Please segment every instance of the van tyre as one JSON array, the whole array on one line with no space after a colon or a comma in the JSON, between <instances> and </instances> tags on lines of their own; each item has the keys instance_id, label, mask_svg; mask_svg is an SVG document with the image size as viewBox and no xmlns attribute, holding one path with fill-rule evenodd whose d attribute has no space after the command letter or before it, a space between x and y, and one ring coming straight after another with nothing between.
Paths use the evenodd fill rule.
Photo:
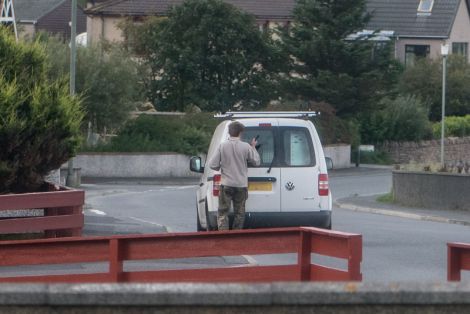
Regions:
<instances>
[{"instance_id":1,"label":"van tyre","mask_svg":"<svg viewBox=\"0 0 470 314\"><path fill-rule=\"evenodd\" d=\"M206 230L201 226L200 221L198 210L198 208L196 205L196 209L197 223L197 230L198 232Z\"/></svg>"},{"instance_id":2,"label":"van tyre","mask_svg":"<svg viewBox=\"0 0 470 314\"><path fill-rule=\"evenodd\" d=\"M210 225L210 221L208 212L208 208L207 201L205 203L206 220L207 231L216 231L217 229L217 228Z\"/></svg>"}]
</instances>

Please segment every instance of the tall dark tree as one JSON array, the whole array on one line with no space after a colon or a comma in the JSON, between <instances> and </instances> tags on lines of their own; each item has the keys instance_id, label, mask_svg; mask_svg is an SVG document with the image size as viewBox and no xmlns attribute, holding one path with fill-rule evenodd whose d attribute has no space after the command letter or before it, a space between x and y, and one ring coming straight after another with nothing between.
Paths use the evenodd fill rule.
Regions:
<instances>
[{"instance_id":1,"label":"tall dark tree","mask_svg":"<svg viewBox=\"0 0 470 314\"><path fill-rule=\"evenodd\" d=\"M205 110L218 110L225 111L238 104L245 108L259 106L269 98L269 76L266 65L271 57L267 37L258 30L254 18L231 5L219 0L187 0L182 5L172 8L165 19L157 18L148 21L138 28L124 27L125 31L135 42L138 53L145 59L150 73L147 86L149 97L159 110L184 110L190 105L196 105Z\"/></svg>"},{"instance_id":2,"label":"tall dark tree","mask_svg":"<svg viewBox=\"0 0 470 314\"><path fill-rule=\"evenodd\" d=\"M290 74L284 82L285 87L289 93L295 96L318 101L325 101L333 105L340 116L355 114L361 111L368 110L372 104L384 96L387 88L395 82L400 71L400 67L397 62L393 60L389 44L366 40L362 37L353 39L349 36L365 29L368 18L365 6L365 0L298 0L294 12L294 21L291 28L281 32L282 41L279 42L290 61L286 70Z\"/></svg>"}]
</instances>

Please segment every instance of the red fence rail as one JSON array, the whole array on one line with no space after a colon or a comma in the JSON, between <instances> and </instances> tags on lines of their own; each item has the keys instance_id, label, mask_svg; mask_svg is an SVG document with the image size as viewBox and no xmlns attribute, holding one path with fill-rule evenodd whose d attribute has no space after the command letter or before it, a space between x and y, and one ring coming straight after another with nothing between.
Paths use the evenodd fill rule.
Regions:
<instances>
[{"instance_id":1,"label":"red fence rail","mask_svg":"<svg viewBox=\"0 0 470 314\"><path fill-rule=\"evenodd\" d=\"M447 243L448 251L448 271L447 273L448 281L461 281L461 271L464 270L470 271L470 243L459 243L455 242L453 243Z\"/></svg>"},{"instance_id":2,"label":"red fence rail","mask_svg":"<svg viewBox=\"0 0 470 314\"><path fill-rule=\"evenodd\" d=\"M63 187L59 190L55 191L32 193L14 194L0 195L0 212L8 210L21 210L44 209L44 216L6 218L0 219L0 234L45 232L46 237L80 236L84 223L84 217L82 212L82 208L84 203L84 191L78 190L73 190Z\"/></svg>"},{"instance_id":3,"label":"red fence rail","mask_svg":"<svg viewBox=\"0 0 470 314\"><path fill-rule=\"evenodd\" d=\"M358 235L320 229L319 228L291 228L195 233L119 236L84 238L72 238L0 242L0 266L6 266L100 262L107 262L109 266L108 272L82 274L74 273L56 275L42 275L11 277L0 277L0 282L257 282L280 281L362 281L360 266L362 259L362 236ZM245 265L228 267L189 269L124 271L124 261L141 261L155 259L170 259L217 256L229 256L297 253L297 264L269 266ZM347 269L340 269L312 263L311 253L343 259L347 261Z\"/></svg>"}]
</instances>

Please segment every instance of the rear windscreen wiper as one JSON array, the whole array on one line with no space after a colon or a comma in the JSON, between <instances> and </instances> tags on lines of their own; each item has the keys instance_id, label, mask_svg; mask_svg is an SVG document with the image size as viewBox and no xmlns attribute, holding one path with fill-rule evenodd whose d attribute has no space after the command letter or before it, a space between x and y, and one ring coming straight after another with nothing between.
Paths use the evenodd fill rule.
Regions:
<instances>
[{"instance_id":1,"label":"rear windscreen wiper","mask_svg":"<svg viewBox=\"0 0 470 314\"><path fill-rule=\"evenodd\" d=\"M275 160L276 156L273 156L273 158L271 162L268 171L267 169L267 173L270 173L271 170Z\"/></svg>"}]
</instances>

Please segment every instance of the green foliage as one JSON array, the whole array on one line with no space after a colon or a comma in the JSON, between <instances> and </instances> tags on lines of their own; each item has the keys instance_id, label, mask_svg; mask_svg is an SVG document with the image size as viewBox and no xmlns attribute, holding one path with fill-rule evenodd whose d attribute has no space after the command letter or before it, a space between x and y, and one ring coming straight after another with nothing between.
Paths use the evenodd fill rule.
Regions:
<instances>
[{"instance_id":1,"label":"green foliage","mask_svg":"<svg viewBox=\"0 0 470 314\"><path fill-rule=\"evenodd\" d=\"M267 101L275 89L270 88L270 78L267 70L271 56L268 41L269 36L264 36L258 29L254 18L222 0L185 0L182 5L172 8L168 13L168 18L156 18L148 20L140 26L124 25L124 30L130 40L135 42L136 51L145 59L148 69L146 85L149 98L158 110L173 110L184 111L188 106L195 105L206 111L226 111L239 104L246 108L257 108Z\"/></svg>"},{"instance_id":2,"label":"green foliage","mask_svg":"<svg viewBox=\"0 0 470 314\"><path fill-rule=\"evenodd\" d=\"M273 103L267 107L267 110L274 111L313 111L321 113L317 116L310 119L315 126L319 134L322 144L327 144L350 143L356 146L359 141L359 124L353 119L343 119L336 116L334 108L330 105L326 103L307 102L296 100L285 100L281 103Z\"/></svg>"},{"instance_id":3,"label":"green foliage","mask_svg":"<svg viewBox=\"0 0 470 314\"><path fill-rule=\"evenodd\" d=\"M455 116L447 117L445 118L444 133L446 137L450 136L455 137L459 137L470 136L470 114L462 117ZM432 124L433 134L434 138L440 138L441 134L441 122L437 122Z\"/></svg>"},{"instance_id":4,"label":"green foliage","mask_svg":"<svg viewBox=\"0 0 470 314\"><path fill-rule=\"evenodd\" d=\"M401 67L398 62L394 60L391 48L392 44L378 43L361 38L356 40L345 40L347 36L364 29L369 16L365 15L365 1L334 0L330 1L310 0L299 0L294 10L294 20L291 28L281 31L282 41L278 42L288 60L285 72L290 74L282 84L286 93L317 101L324 101L333 105L339 116L355 115L360 111L371 110L377 101L390 92L390 88L396 81L401 71Z\"/></svg>"},{"instance_id":5,"label":"green foliage","mask_svg":"<svg viewBox=\"0 0 470 314\"><path fill-rule=\"evenodd\" d=\"M424 100L429 111L429 118L434 121L441 120L442 104L442 61L438 59L434 60L424 58L417 61L415 65L406 69L399 84L399 89L401 93L411 94L419 97ZM470 84L470 66L462 56L456 55L450 55L448 58L446 76L447 76L446 89L446 115L453 116L451 115L461 116L470 113L470 90L468 87Z\"/></svg>"},{"instance_id":6,"label":"green foliage","mask_svg":"<svg viewBox=\"0 0 470 314\"><path fill-rule=\"evenodd\" d=\"M399 96L395 99L386 98L378 105L383 109L378 110L371 115L370 120L364 123L361 136L364 143L378 143L386 141L416 141L431 137L431 127L427 117L427 112L419 98L412 96Z\"/></svg>"},{"instance_id":7,"label":"green foliage","mask_svg":"<svg viewBox=\"0 0 470 314\"><path fill-rule=\"evenodd\" d=\"M116 46L110 45L99 45L88 47L77 47L76 82L76 91L83 95L83 105L86 111L85 121L91 121L96 132L102 132L106 129L111 131L120 127L129 117L129 112L135 108L135 103L143 100L141 80L137 70L138 66L128 53ZM69 51L67 43L63 43L60 39L41 34L39 40L45 45L50 67L49 75L52 79L68 75L70 70Z\"/></svg>"},{"instance_id":8,"label":"green foliage","mask_svg":"<svg viewBox=\"0 0 470 314\"><path fill-rule=\"evenodd\" d=\"M155 116L141 115L137 119L129 121L122 129L116 137L112 139L110 143L92 149L96 151L127 152L176 152L186 154L195 154L207 152L210 140L218 122L209 114L200 113L202 114L188 114L184 116Z\"/></svg>"},{"instance_id":9,"label":"green foliage","mask_svg":"<svg viewBox=\"0 0 470 314\"><path fill-rule=\"evenodd\" d=\"M394 199L393 194L394 193L390 192L389 193L381 195L376 198L377 201L383 203L390 203L388 204L394 203Z\"/></svg>"},{"instance_id":10,"label":"green foliage","mask_svg":"<svg viewBox=\"0 0 470 314\"><path fill-rule=\"evenodd\" d=\"M359 157L358 155L358 151L359 150L355 149L351 151L351 162L355 164L359 162L359 164L370 164L385 165L389 165L393 163L390 157L386 152L378 150L374 151L360 151Z\"/></svg>"},{"instance_id":11,"label":"green foliage","mask_svg":"<svg viewBox=\"0 0 470 314\"><path fill-rule=\"evenodd\" d=\"M29 44L16 42L12 35L0 26L0 172L0 193L35 191L43 185L44 176L53 170L57 169L73 155L80 144L80 125L83 115L80 104L80 99L70 96L67 82L63 80L51 81L47 79L47 64L44 49L37 43Z\"/></svg>"}]
</instances>

